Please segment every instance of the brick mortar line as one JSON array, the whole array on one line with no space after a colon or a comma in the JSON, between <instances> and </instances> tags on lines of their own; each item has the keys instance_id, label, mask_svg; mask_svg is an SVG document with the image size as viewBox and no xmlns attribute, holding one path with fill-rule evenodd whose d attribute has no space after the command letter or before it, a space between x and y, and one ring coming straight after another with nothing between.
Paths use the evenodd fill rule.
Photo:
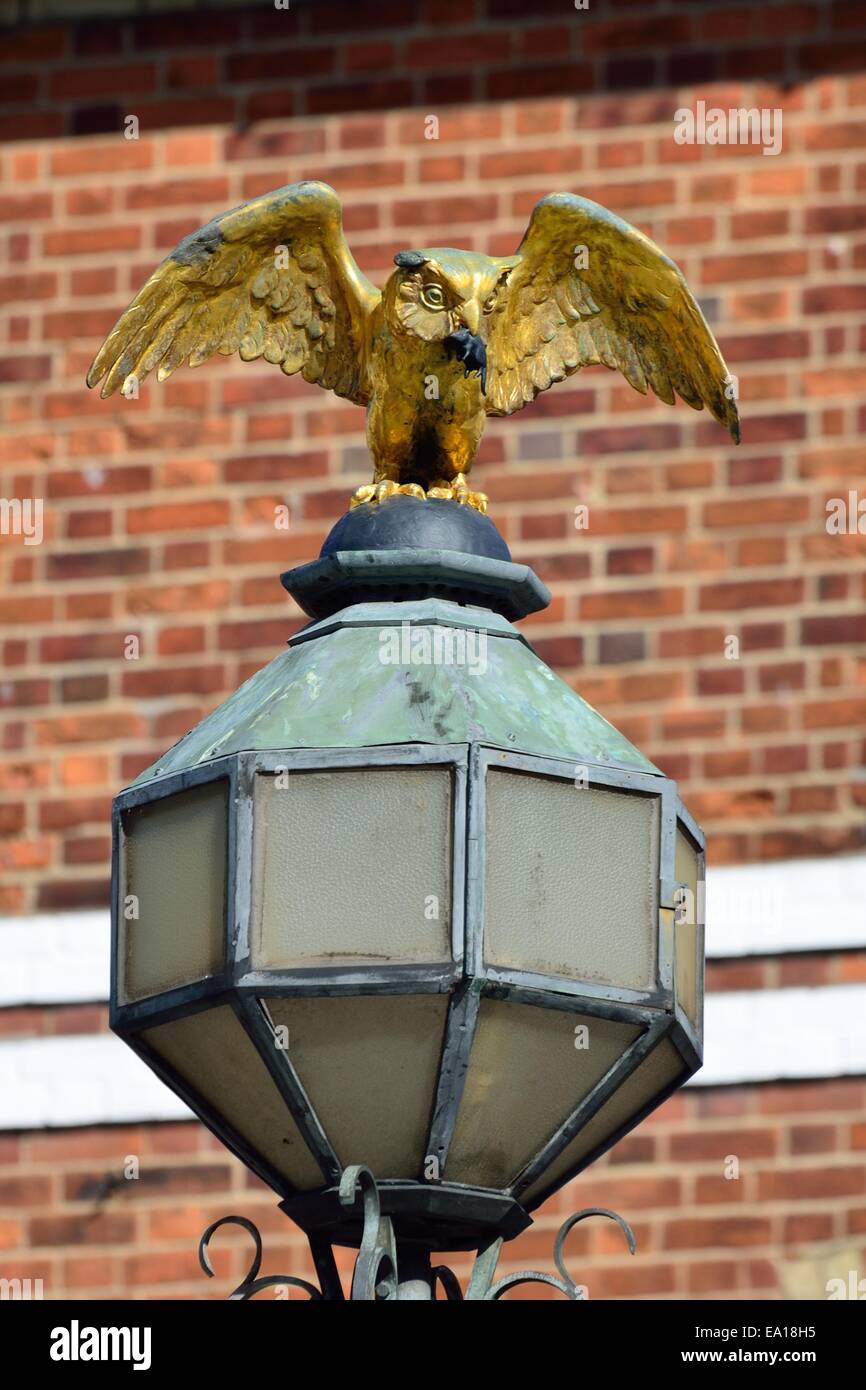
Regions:
<instances>
[{"instance_id":1,"label":"brick mortar line","mask_svg":"<svg viewBox=\"0 0 866 1390\"><path fill-rule=\"evenodd\" d=\"M409 65L409 48L416 43L461 44L469 36L482 35L487 42L519 34L550 30L552 17L524 12L515 25L478 23L456 27L430 28L426 34L405 35L391 27L354 34L244 36L215 45L184 45L181 53L167 44L117 54L75 53L39 60L27 69L27 59L20 60L26 76L37 75L42 96L56 104L86 100L86 96L50 96L51 78L70 71L70 63L108 72L122 64L154 68L157 84L140 92L147 100L208 98L226 91L258 91L284 80L277 76L241 80L229 86L228 70L234 58L254 59L284 48L299 58L331 49L338 60L333 71L291 74L288 88L300 103L325 91L362 85L367 81L410 82L422 96L425 84L476 77L478 90L482 83L506 74L514 76L571 66L586 66L602 83L607 65L642 58L655 64L654 76L638 89L622 88L621 95L627 100L646 90L658 93L672 91L685 100L688 93L720 87L723 91L740 86L785 91L786 84L817 85L828 77L844 83L847 73L811 74L800 67L800 55L823 38L854 44L866 35L866 24L845 30L827 28L789 35L787 76L759 78L735 73L721 74L696 82L678 82L665 76L664 59L689 57L699 45L719 42L694 36L671 43L662 37L648 52L645 40L635 40L634 47L617 48L612 58L604 51L570 43L561 53L513 51L476 68L458 61L430 59L426 64ZM219 66L216 82L199 85L170 84L166 81L171 63L180 59L193 61L214 58ZM345 61L351 45L390 41L393 51L387 68L347 68ZM720 47L723 59L765 53L779 35L738 36ZM599 91L555 95L579 103L621 94L600 87ZM308 116L336 114L305 111ZM576 28L569 38L580 37ZM487 100L481 91L476 100Z\"/></svg>"},{"instance_id":2,"label":"brick mortar line","mask_svg":"<svg viewBox=\"0 0 866 1390\"><path fill-rule=\"evenodd\" d=\"M601 149L613 144L666 139L672 122L662 121L633 123L614 127L580 126L579 111L574 112L574 125L545 133L545 139L534 146L535 133L518 133L511 123L512 134L473 134L472 141L473 153L479 157L495 153L518 153L528 149L569 148L584 140L588 149ZM414 119L423 130L424 114L418 106L368 112L366 119L385 121L386 137L384 144L326 147L324 156L351 165L363 155L372 156L369 162L383 162L401 151L405 157L427 158L445 152L460 155L461 139L429 140L406 140L392 127ZM795 132L863 123L858 114L861 108L845 100L832 110L790 110L783 105L783 131L793 125ZM256 137L282 133L289 124L292 130L338 133L359 116L355 113L327 113L321 117L303 113L280 120L273 118L255 123ZM144 132L165 161L166 146L180 137L207 134L225 142L232 139L235 129L226 123L214 122L148 129ZM765 156L713 154L704 161L654 162L652 167L706 171L710 168L764 168ZM446 116L465 116L481 112L520 113L526 106L517 97L494 102L462 102L446 106ZM56 156L62 136L58 135L8 143L9 155L32 151ZM800 145L783 150L782 158L814 154L822 155L828 163L847 153L851 146L811 149ZM115 148L123 133L102 132L77 138L92 141L94 145ZM257 156L262 165L287 158L299 163L315 159L315 152ZM94 179L111 171L90 170L86 173L51 173L57 181L86 177ZM165 165L160 167L187 171L192 168L212 169L221 162L218 152L217 161L191 165ZM231 160L222 156L223 161L243 176L248 172L246 159ZM743 106L752 105L762 93L758 89L743 97ZM614 181L624 166L608 166L604 172ZM672 116L685 99L672 96ZM804 88L817 88L820 78L804 81ZM704 99L705 87L696 89L692 100ZM593 100L609 100L603 93ZM253 92L261 90L257 85L250 85ZM746 160L761 160L756 166ZM772 167L787 167L774 161ZM676 145L670 134L672 149ZM863 103L866 120L866 98ZM725 146L706 147L715 150Z\"/></svg>"}]
</instances>

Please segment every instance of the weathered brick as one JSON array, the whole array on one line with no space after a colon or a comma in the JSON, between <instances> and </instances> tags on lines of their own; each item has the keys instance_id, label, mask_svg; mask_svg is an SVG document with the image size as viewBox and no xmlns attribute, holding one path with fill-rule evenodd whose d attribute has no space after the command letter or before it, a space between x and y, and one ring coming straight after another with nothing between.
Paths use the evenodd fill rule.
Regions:
<instances>
[{"instance_id":1,"label":"weathered brick","mask_svg":"<svg viewBox=\"0 0 866 1390\"><path fill-rule=\"evenodd\" d=\"M80 386L95 347L166 249L219 210L301 177L325 177L344 199L346 233L361 267L382 284L398 248L439 240L510 255L539 196L570 186L634 220L681 263L740 382L744 446L735 450L712 419L638 395L614 372L588 368L508 421L491 423L475 475L514 554L554 587L554 604L525 625L541 653L680 784L686 803L706 820L712 863L864 851L863 537L825 533L824 504L866 478L863 196L866 189L862 5L707 3L663 18L636 10L567 17L560 0L420 0L409 19L405 4L383 3L212 12L203 26L171 14L41 25L4 37L2 159L6 334L0 349L1 493L25 489L46 498L46 541L30 551L12 536L0 546L2 867L0 913L105 909L110 796L266 660L305 619L279 586L279 571L313 558L352 489L369 476L361 413L268 366L215 358L202 372L146 384L139 402L103 401ZM639 1206L637 1260L619 1263L620 1233L583 1226L572 1234L594 1296L775 1297L788 1248L866 1232L864 1193L836 1176L819 1192L811 1170L862 1171L862 1081L698 1090L675 1097L599 1165L590 1181L614 1205ZM272 1200L192 1123L102 1135L0 1136L2 1241L45 1221L40 1256L52 1296L198 1294L195 1235L236 1201L267 1226ZM778 161L751 147L677 146L672 135L672 87L723 106L782 107L786 146ZM160 1155L149 1186L114 1194L107 1215L134 1222L96 1256L66 1197L127 1152ZM861 952L728 961L709 972L718 990L863 980ZM104 1026L104 1020L23 1009L3 1013L4 1038ZM218 1294L235 1287L240 1252L229 1239L216 1249ZM538 1229L511 1253L519 1265L549 1259L549 1242ZM143 123L139 141L121 138L125 95ZM127 629L143 635L143 661L120 664ZM726 1182L717 1168L728 1152L742 1157L741 1182ZM288 503L292 530L274 535L268 509ZM652 1173L651 1186L622 1188L610 1176ZM574 506L590 503L591 530L574 530ZM741 661L726 661L727 637L739 636ZM438 140L427 140L426 115L439 116ZM547 1210L579 1205L566 1191Z\"/></svg>"}]
</instances>

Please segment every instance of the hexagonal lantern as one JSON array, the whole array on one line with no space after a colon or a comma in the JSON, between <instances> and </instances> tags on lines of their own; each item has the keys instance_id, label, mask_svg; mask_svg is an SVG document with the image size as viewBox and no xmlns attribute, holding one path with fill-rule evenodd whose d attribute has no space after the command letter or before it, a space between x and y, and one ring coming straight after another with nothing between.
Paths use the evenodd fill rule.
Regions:
<instances>
[{"instance_id":1,"label":"hexagonal lantern","mask_svg":"<svg viewBox=\"0 0 866 1390\"><path fill-rule=\"evenodd\" d=\"M352 511L336 525L318 560L282 578L313 620L275 658L116 799L112 1026L231 1149L283 1197L282 1208L310 1234L315 1252L330 1242L359 1243L360 1217L339 1198L340 1177L349 1165L369 1165L398 1241L426 1249L473 1248L524 1229L534 1208L625 1134L701 1065L704 838L665 777L543 663L511 621L546 605L549 595L529 569L515 564L489 519L451 502L400 497Z\"/></svg>"}]
</instances>

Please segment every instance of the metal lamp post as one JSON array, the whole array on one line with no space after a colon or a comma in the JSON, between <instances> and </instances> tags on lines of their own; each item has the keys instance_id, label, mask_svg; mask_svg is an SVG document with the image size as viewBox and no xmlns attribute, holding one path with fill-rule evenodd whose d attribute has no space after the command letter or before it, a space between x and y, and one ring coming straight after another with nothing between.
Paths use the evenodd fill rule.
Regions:
<instances>
[{"instance_id":1,"label":"metal lamp post","mask_svg":"<svg viewBox=\"0 0 866 1390\"><path fill-rule=\"evenodd\" d=\"M520 1275L493 1282L499 1247L529 1225L531 1211L624 1135L702 1064L703 838L669 780L544 664L512 623L550 601L531 569L515 564L489 518L453 502L402 496L348 512L330 534L319 559L282 577L312 621L277 656L120 795L115 802L111 1025L226 1145L279 1194L282 1208L309 1236L321 1289L282 1276L259 1280L260 1241L249 1277L234 1296L247 1297L269 1283L299 1282L313 1297L341 1298L332 1245L359 1246L353 1297L371 1299L432 1297L438 1278L450 1298L461 1294L451 1273L430 1268L431 1251L478 1250L467 1298L496 1298L518 1279L543 1278L573 1298L581 1295L562 1264L563 1230L556 1250L561 1277Z\"/></svg>"}]
</instances>

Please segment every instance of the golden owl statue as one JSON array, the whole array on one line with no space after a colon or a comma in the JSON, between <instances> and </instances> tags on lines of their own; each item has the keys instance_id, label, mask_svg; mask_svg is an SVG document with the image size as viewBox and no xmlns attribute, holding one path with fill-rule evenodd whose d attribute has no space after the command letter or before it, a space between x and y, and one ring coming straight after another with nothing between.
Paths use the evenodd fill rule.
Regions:
<instances>
[{"instance_id":1,"label":"golden owl statue","mask_svg":"<svg viewBox=\"0 0 866 1390\"><path fill-rule=\"evenodd\" d=\"M103 344L86 377L89 387L102 381L103 398L155 372L161 382L185 362L198 367L215 353L265 360L367 408L367 441L374 465L374 482L357 490L351 505L383 500L396 492L451 499L486 511L486 496L471 491L466 481L488 417L514 414L547 388L586 366L600 364L619 371L635 389L673 404L677 395L697 411L704 407L739 440L738 415L730 378L718 346L678 267L647 237L604 207L571 193L554 193L538 201L516 255L501 258L447 248L408 249L395 256L396 269L381 292L359 270L344 237L339 196L324 182L305 181L281 188L221 215L182 240L144 285Z\"/></svg>"}]
</instances>

